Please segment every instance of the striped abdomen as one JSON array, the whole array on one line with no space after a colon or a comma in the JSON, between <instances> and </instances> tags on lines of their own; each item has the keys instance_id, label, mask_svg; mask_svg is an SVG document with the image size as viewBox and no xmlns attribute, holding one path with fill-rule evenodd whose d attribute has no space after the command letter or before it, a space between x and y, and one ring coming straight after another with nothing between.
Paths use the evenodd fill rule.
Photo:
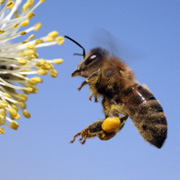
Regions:
<instances>
[{"instance_id":1,"label":"striped abdomen","mask_svg":"<svg viewBox=\"0 0 180 180\"><path fill-rule=\"evenodd\" d=\"M166 117L160 104L149 90L144 86L138 85L140 84L135 84L135 85L128 88L123 91L121 95L121 99L125 106L124 105L125 110L129 116L133 121L139 132L143 137L144 139L159 148L161 148L167 136L167 124Z\"/></svg>"}]
</instances>

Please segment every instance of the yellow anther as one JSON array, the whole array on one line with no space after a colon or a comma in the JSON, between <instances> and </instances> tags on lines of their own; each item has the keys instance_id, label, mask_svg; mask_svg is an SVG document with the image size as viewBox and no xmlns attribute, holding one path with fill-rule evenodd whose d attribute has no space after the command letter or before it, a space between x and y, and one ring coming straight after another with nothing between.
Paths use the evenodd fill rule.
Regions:
<instances>
[{"instance_id":1,"label":"yellow anther","mask_svg":"<svg viewBox=\"0 0 180 180\"><path fill-rule=\"evenodd\" d=\"M51 37L47 37L46 36L45 41L49 42L53 42L55 40Z\"/></svg>"},{"instance_id":2,"label":"yellow anther","mask_svg":"<svg viewBox=\"0 0 180 180\"><path fill-rule=\"evenodd\" d=\"M20 116L18 112L14 119L16 119L16 120L20 119Z\"/></svg>"},{"instance_id":3,"label":"yellow anther","mask_svg":"<svg viewBox=\"0 0 180 180\"><path fill-rule=\"evenodd\" d=\"M32 55L33 59L34 59L39 57L38 53L35 53Z\"/></svg>"},{"instance_id":4,"label":"yellow anther","mask_svg":"<svg viewBox=\"0 0 180 180\"><path fill-rule=\"evenodd\" d=\"M4 125L5 124L5 120L4 115L3 117L0 113L0 125Z\"/></svg>"},{"instance_id":5,"label":"yellow anther","mask_svg":"<svg viewBox=\"0 0 180 180\"><path fill-rule=\"evenodd\" d=\"M34 76L32 79L38 83L42 83L43 82L42 78L38 77L39 76Z\"/></svg>"},{"instance_id":6,"label":"yellow anther","mask_svg":"<svg viewBox=\"0 0 180 180\"><path fill-rule=\"evenodd\" d=\"M15 121L11 121L10 125L8 126L11 128L15 130L17 130L19 126L19 124Z\"/></svg>"},{"instance_id":7,"label":"yellow anther","mask_svg":"<svg viewBox=\"0 0 180 180\"><path fill-rule=\"evenodd\" d=\"M31 7L34 3L34 0L27 0L27 2L31 4Z\"/></svg>"},{"instance_id":8,"label":"yellow anther","mask_svg":"<svg viewBox=\"0 0 180 180\"><path fill-rule=\"evenodd\" d=\"M22 15L18 14L17 14L13 17L16 18L18 18Z\"/></svg>"},{"instance_id":9,"label":"yellow anther","mask_svg":"<svg viewBox=\"0 0 180 180\"><path fill-rule=\"evenodd\" d=\"M63 61L63 59L54 59L53 62L55 64L61 64Z\"/></svg>"},{"instance_id":10,"label":"yellow anther","mask_svg":"<svg viewBox=\"0 0 180 180\"><path fill-rule=\"evenodd\" d=\"M29 118L31 117L30 113L26 110L24 110L23 113L24 117Z\"/></svg>"},{"instance_id":11,"label":"yellow anther","mask_svg":"<svg viewBox=\"0 0 180 180\"><path fill-rule=\"evenodd\" d=\"M37 87L33 87L32 93L38 93L38 88Z\"/></svg>"},{"instance_id":12,"label":"yellow anther","mask_svg":"<svg viewBox=\"0 0 180 180\"><path fill-rule=\"evenodd\" d=\"M22 101L27 101L28 98L27 97L25 94L19 93L18 96L19 100Z\"/></svg>"},{"instance_id":13,"label":"yellow anther","mask_svg":"<svg viewBox=\"0 0 180 180\"><path fill-rule=\"evenodd\" d=\"M60 36L56 38L56 41L58 45L60 45L64 43L64 38Z\"/></svg>"},{"instance_id":14,"label":"yellow anther","mask_svg":"<svg viewBox=\"0 0 180 180\"><path fill-rule=\"evenodd\" d=\"M33 34L32 34L28 37L28 41L29 40L33 39L35 35Z\"/></svg>"},{"instance_id":15,"label":"yellow anther","mask_svg":"<svg viewBox=\"0 0 180 180\"><path fill-rule=\"evenodd\" d=\"M45 2L47 0L40 0L41 3Z\"/></svg>"},{"instance_id":16,"label":"yellow anther","mask_svg":"<svg viewBox=\"0 0 180 180\"><path fill-rule=\"evenodd\" d=\"M11 118L14 119L15 119L16 115L17 115L17 111L13 108L12 107L8 109L8 111L10 115Z\"/></svg>"},{"instance_id":17,"label":"yellow anther","mask_svg":"<svg viewBox=\"0 0 180 180\"><path fill-rule=\"evenodd\" d=\"M36 45L40 44L44 42L42 39L38 39L36 40L35 41L35 45Z\"/></svg>"},{"instance_id":18,"label":"yellow anther","mask_svg":"<svg viewBox=\"0 0 180 180\"><path fill-rule=\"evenodd\" d=\"M30 12L29 11L27 15L28 19L30 19L36 14L31 11Z\"/></svg>"},{"instance_id":19,"label":"yellow anther","mask_svg":"<svg viewBox=\"0 0 180 180\"><path fill-rule=\"evenodd\" d=\"M50 72L50 76L53 77L57 77L58 75L57 71L53 69L51 69Z\"/></svg>"},{"instance_id":20,"label":"yellow anther","mask_svg":"<svg viewBox=\"0 0 180 180\"><path fill-rule=\"evenodd\" d=\"M12 96L10 94L6 93L4 93L4 96L10 98Z\"/></svg>"},{"instance_id":21,"label":"yellow anther","mask_svg":"<svg viewBox=\"0 0 180 180\"><path fill-rule=\"evenodd\" d=\"M11 107L17 111L18 111L18 106L17 108L16 104L12 104Z\"/></svg>"},{"instance_id":22,"label":"yellow anther","mask_svg":"<svg viewBox=\"0 0 180 180\"><path fill-rule=\"evenodd\" d=\"M31 3L27 2L23 5L22 9L22 13L23 12L27 10L31 7Z\"/></svg>"},{"instance_id":23,"label":"yellow anther","mask_svg":"<svg viewBox=\"0 0 180 180\"><path fill-rule=\"evenodd\" d=\"M32 55L35 53L35 50L27 50L25 52L24 50L24 54L27 56Z\"/></svg>"},{"instance_id":24,"label":"yellow anther","mask_svg":"<svg viewBox=\"0 0 180 180\"><path fill-rule=\"evenodd\" d=\"M34 27L35 32L36 31L40 29L42 25L41 23L37 23Z\"/></svg>"},{"instance_id":25,"label":"yellow anther","mask_svg":"<svg viewBox=\"0 0 180 180\"><path fill-rule=\"evenodd\" d=\"M24 57L25 56L24 53L19 53L18 56L20 57Z\"/></svg>"},{"instance_id":26,"label":"yellow anther","mask_svg":"<svg viewBox=\"0 0 180 180\"><path fill-rule=\"evenodd\" d=\"M3 107L0 111L0 114L5 117L6 117L6 111Z\"/></svg>"},{"instance_id":27,"label":"yellow anther","mask_svg":"<svg viewBox=\"0 0 180 180\"><path fill-rule=\"evenodd\" d=\"M30 21L29 23L29 19L27 19L20 24L24 27L27 27L25 26L29 25Z\"/></svg>"},{"instance_id":28,"label":"yellow anther","mask_svg":"<svg viewBox=\"0 0 180 180\"><path fill-rule=\"evenodd\" d=\"M120 125L121 123L119 118L117 117L109 117L105 119L102 125L102 128L105 132L110 133L117 129Z\"/></svg>"},{"instance_id":29,"label":"yellow anther","mask_svg":"<svg viewBox=\"0 0 180 180\"><path fill-rule=\"evenodd\" d=\"M36 85L38 83L32 78L28 80L28 84L31 86L32 85Z\"/></svg>"},{"instance_id":30,"label":"yellow anther","mask_svg":"<svg viewBox=\"0 0 180 180\"><path fill-rule=\"evenodd\" d=\"M43 67L41 68L48 70L52 69L52 65L49 63L45 63Z\"/></svg>"},{"instance_id":31,"label":"yellow anther","mask_svg":"<svg viewBox=\"0 0 180 180\"><path fill-rule=\"evenodd\" d=\"M35 46L31 45L33 44L28 44L27 43L26 48L30 49L34 49L32 50L36 49Z\"/></svg>"},{"instance_id":32,"label":"yellow anther","mask_svg":"<svg viewBox=\"0 0 180 180\"><path fill-rule=\"evenodd\" d=\"M10 1L5 5L10 9L12 9L14 5L14 1Z\"/></svg>"},{"instance_id":33,"label":"yellow anther","mask_svg":"<svg viewBox=\"0 0 180 180\"><path fill-rule=\"evenodd\" d=\"M58 36L58 32L57 31L53 31L49 33L48 36L48 37L55 38Z\"/></svg>"},{"instance_id":34,"label":"yellow anther","mask_svg":"<svg viewBox=\"0 0 180 180\"><path fill-rule=\"evenodd\" d=\"M48 71L43 69L39 69L38 72L39 75L44 75L48 74Z\"/></svg>"},{"instance_id":35,"label":"yellow anther","mask_svg":"<svg viewBox=\"0 0 180 180\"><path fill-rule=\"evenodd\" d=\"M27 86L26 91L30 92L34 89L32 87L28 87Z\"/></svg>"},{"instance_id":36,"label":"yellow anther","mask_svg":"<svg viewBox=\"0 0 180 180\"><path fill-rule=\"evenodd\" d=\"M20 102L20 106L24 109L26 108L26 106L25 102Z\"/></svg>"},{"instance_id":37,"label":"yellow anther","mask_svg":"<svg viewBox=\"0 0 180 180\"><path fill-rule=\"evenodd\" d=\"M15 28L20 24L17 23L12 26Z\"/></svg>"},{"instance_id":38,"label":"yellow anther","mask_svg":"<svg viewBox=\"0 0 180 180\"><path fill-rule=\"evenodd\" d=\"M6 0L0 0L0 4L3 4L5 1Z\"/></svg>"},{"instance_id":39,"label":"yellow anther","mask_svg":"<svg viewBox=\"0 0 180 180\"><path fill-rule=\"evenodd\" d=\"M18 62L20 65L24 65L28 62L24 59L19 59Z\"/></svg>"},{"instance_id":40,"label":"yellow anther","mask_svg":"<svg viewBox=\"0 0 180 180\"><path fill-rule=\"evenodd\" d=\"M0 101L0 108L8 107L8 102L6 101Z\"/></svg>"},{"instance_id":41,"label":"yellow anther","mask_svg":"<svg viewBox=\"0 0 180 180\"><path fill-rule=\"evenodd\" d=\"M0 34L4 33L5 31L2 29L0 29Z\"/></svg>"},{"instance_id":42,"label":"yellow anther","mask_svg":"<svg viewBox=\"0 0 180 180\"><path fill-rule=\"evenodd\" d=\"M2 127L0 127L0 134L5 134L5 129Z\"/></svg>"},{"instance_id":43,"label":"yellow anther","mask_svg":"<svg viewBox=\"0 0 180 180\"><path fill-rule=\"evenodd\" d=\"M36 66L40 67L43 66L45 66L43 65L47 62L46 61L45 59L43 59L39 60L36 64Z\"/></svg>"},{"instance_id":44,"label":"yellow anther","mask_svg":"<svg viewBox=\"0 0 180 180\"><path fill-rule=\"evenodd\" d=\"M27 33L24 31L20 31L19 34L21 35L25 35Z\"/></svg>"},{"instance_id":45,"label":"yellow anther","mask_svg":"<svg viewBox=\"0 0 180 180\"><path fill-rule=\"evenodd\" d=\"M24 40L23 42L22 40L22 44L24 44L28 43L28 40Z\"/></svg>"}]
</instances>

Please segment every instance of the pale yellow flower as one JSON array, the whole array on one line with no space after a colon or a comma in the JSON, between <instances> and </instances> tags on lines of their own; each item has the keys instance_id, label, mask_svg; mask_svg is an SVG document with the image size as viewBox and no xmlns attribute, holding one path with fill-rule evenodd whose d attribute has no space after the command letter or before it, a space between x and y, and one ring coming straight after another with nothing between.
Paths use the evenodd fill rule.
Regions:
<instances>
[{"instance_id":1,"label":"pale yellow flower","mask_svg":"<svg viewBox=\"0 0 180 180\"><path fill-rule=\"evenodd\" d=\"M37 24L31 27L28 26L30 23L30 19L35 15L34 11L39 5L46 0L39 0L35 5L33 0L28 0L22 6L22 8L18 14L18 8L21 3L21 0L17 0L15 1L11 0L3 1L5 0L0 0L0 9L1 7L0 16L0 78L0 134L4 134L5 132L3 125L6 125L13 129L17 129L19 125L16 121L20 118L20 114L27 118L30 118L30 113L26 109L26 102L28 98L28 94L38 92L36 85L44 81L37 75L44 75L48 74L53 77L57 77L57 72L54 68L53 64L62 64L62 59L47 60L43 58L40 59L38 56L38 48L57 44L60 45L64 42L64 37L58 36L58 32L54 31L43 37L38 39L34 39L34 34L30 34L27 38L22 41L18 43L13 43L13 39L23 36L33 31L39 30L41 26L41 23L37 23ZM30 27L23 30L22 29L26 26Z\"/></svg>"}]
</instances>

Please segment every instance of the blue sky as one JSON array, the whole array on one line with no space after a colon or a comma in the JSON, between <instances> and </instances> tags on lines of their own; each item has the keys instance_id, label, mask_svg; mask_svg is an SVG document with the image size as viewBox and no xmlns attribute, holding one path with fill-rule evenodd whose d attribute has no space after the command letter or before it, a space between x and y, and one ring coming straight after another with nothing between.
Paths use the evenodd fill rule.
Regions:
<instances>
[{"instance_id":1,"label":"blue sky","mask_svg":"<svg viewBox=\"0 0 180 180\"><path fill-rule=\"evenodd\" d=\"M40 49L39 54L43 57L51 59L59 57L64 59L64 63L56 67L59 73L57 78L44 77L44 83L39 85L39 93L35 95L31 95L27 103L28 111L31 112L31 119L26 119L22 117L19 122L20 126L17 132L10 129L6 129L6 134L0 136L1 146L1 163L0 167L2 180L47 180L51 179L56 180L72 180L76 179L81 180L100 179L107 180L111 179L116 180L120 179L125 180L150 180L154 179L165 180L179 180L180 176L180 122L179 118L180 96L180 23L179 19L180 15L180 1L176 0L153 0L141 1L136 0L86 1L80 0L72 1L59 0L49 1L48 0L35 11L36 15L31 23L40 22L44 23L42 29L35 34L40 37L53 30L58 30L61 35L68 35L75 39L85 47L87 51L98 44L96 37L104 35L100 32L106 30L114 43L118 54L133 70L137 79L140 83L145 84L149 87L155 96L160 102L166 114L168 122L168 137L162 149L157 149L144 141L129 118L123 130L112 139L108 141L101 141L97 138L89 140L83 146L77 141L73 144L69 144L69 142L75 134L91 123L99 119L103 119L102 107L100 103L95 103L88 100L90 93L88 86L83 88L80 93L76 90L84 79L79 77L71 78L71 74L75 69L82 57L71 55L75 52L81 52L80 48L68 40L61 46L56 46Z\"/></svg>"}]
</instances>

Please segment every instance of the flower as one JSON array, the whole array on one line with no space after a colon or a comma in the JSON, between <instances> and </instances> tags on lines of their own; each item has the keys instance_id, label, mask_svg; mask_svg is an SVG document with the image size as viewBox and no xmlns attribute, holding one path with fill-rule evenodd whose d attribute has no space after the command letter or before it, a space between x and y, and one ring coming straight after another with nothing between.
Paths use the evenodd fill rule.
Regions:
<instances>
[{"instance_id":1,"label":"flower","mask_svg":"<svg viewBox=\"0 0 180 180\"><path fill-rule=\"evenodd\" d=\"M48 60L38 57L37 49L41 47L49 46L57 44L60 45L64 42L64 38L58 35L58 31L54 31L43 37L38 39L34 39L34 34L30 34L28 38L18 43L12 43L13 39L23 36L33 31L39 30L41 26L41 22L35 25L20 32L20 28L23 28L29 25L31 18L35 15L34 11L39 5L46 0L39 0L34 6L34 0L29 0L23 5L20 13L18 13L18 8L21 3L21 0L7 0L7 3L5 5L5 0L0 0L1 11L0 12L0 77L0 134L4 134L5 132L3 125L6 125L15 130L19 127L17 120L20 118L20 114L27 118L30 118L30 113L26 109L26 102L30 93L37 93L38 91L36 86L38 83L42 83L43 80L37 75L43 75L50 74L50 76L55 77L57 76L57 72L54 68L53 64L61 64L63 60L61 59Z\"/></svg>"}]
</instances>

